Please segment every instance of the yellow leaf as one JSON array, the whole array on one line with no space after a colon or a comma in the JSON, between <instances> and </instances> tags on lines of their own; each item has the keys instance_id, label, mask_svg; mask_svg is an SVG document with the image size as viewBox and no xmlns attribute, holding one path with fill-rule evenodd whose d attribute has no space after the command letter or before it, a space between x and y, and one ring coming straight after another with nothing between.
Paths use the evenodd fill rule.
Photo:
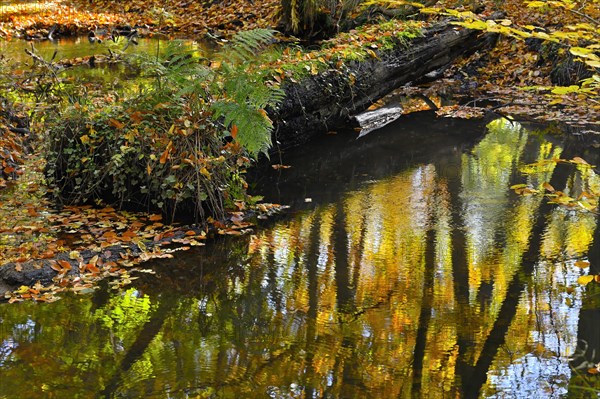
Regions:
<instances>
[{"instance_id":1,"label":"yellow leaf","mask_svg":"<svg viewBox=\"0 0 600 399\"><path fill-rule=\"evenodd\" d=\"M145 244L140 240L136 240L133 242L138 245L139 249L143 252L147 252L147 248Z\"/></svg>"},{"instance_id":2,"label":"yellow leaf","mask_svg":"<svg viewBox=\"0 0 600 399\"><path fill-rule=\"evenodd\" d=\"M578 92L580 90L579 86L575 85L570 85L572 86L559 86L555 87L552 91L553 94L561 95L565 94L574 93Z\"/></svg>"},{"instance_id":3,"label":"yellow leaf","mask_svg":"<svg viewBox=\"0 0 600 399\"><path fill-rule=\"evenodd\" d=\"M373 58L378 58L377 54L372 50L370 49L368 49L366 50L369 55Z\"/></svg>"},{"instance_id":4,"label":"yellow leaf","mask_svg":"<svg viewBox=\"0 0 600 399\"><path fill-rule=\"evenodd\" d=\"M21 294L27 293L29 291L29 287L24 285L23 285L18 288L18 289L14 291L14 293Z\"/></svg>"},{"instance_id":5,"label":"yellow leaf","mask_svg":"<svg viewBox=\"0 0 600 399\"><path fill-rule=\"evenodd\" d=\"M592 67L596 68L600 68L600 61L590 60L585 60L585 64L586 64Z\"/></svg>"},{"instance_id":6,"label":"yellow leaf","mask_svg":"<svg viewBox=\"0 0 600 399\"><path fill-rule=\"evenodd\" d=\"M210 176L211 176L209 171L208 171L206 167L202 167L199 172L208 178L210 178Z\"/></svg>"},{"instance_id":7,"label":"yellow leaf","mask_svg":"<svg viewBox=\"0 0 600 399\"><path fill-rule=\"evenodd\" d=\"M580 276L577 281L578 284L582 285L586 285L594 280L594 276L592 275L586 275L584 276Z\"/></svg>"},{"instance_id":8,"label":"yellow leaf","mask_svg":"<svg viewBox=\"0 0 600 399\"><path fill-rule=\"evenodd\" d=\"M543 7L547 6L547 3L543 1L531 1L527 3L527 6L532 8L536 8Z\"/></svg>"},{"instance_id":9,"label":"yellow leaf","mask_svg":"<svg viewBox=\"0 0 600 399\"><path fill-rule=\"evenodd\" d=\"M580 47L573 47L569 49L570 53L576 56L586 57L590 54L594 52L593 51L589 49Z\"/></svg>"},{"instance_id":10,"label":"yellow leaf","mask_svg":"<svg viewBox=\"0 0 600 399\"><path fill-rule=\"evenodd\" d=\"M123 135L123 136L126 140L130 142L130 143L134 141L135 137L135 133L132 131L130 131Z\"/></svg>"},{"instance_id":11,"label":"yellow leaf","mask_svg":"<svg viewBox=\"0 0 600 399\"><path fill-rule=\"evenodd\" d=\"M80 140L82 144L89 144L90 140L90 137L88 135L84 135L80 137Z\"/></svg>"}]
</instances>

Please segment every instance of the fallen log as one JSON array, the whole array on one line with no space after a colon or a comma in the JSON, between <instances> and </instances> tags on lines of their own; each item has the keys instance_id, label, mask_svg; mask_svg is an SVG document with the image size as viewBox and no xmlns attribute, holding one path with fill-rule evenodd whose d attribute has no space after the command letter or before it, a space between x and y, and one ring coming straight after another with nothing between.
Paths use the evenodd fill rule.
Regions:
<instances>
[{"instance_id":1,"label":"fallen log","mask_svg":"<svg viewBox=\"0 0 600 399\"><path fill-rule=\"evenodd\" d=\"M467 55L479 50L493 47L497 38L496 34L484 33L455 26L449 20L425 30L421 36L404 45L399 43L394 49L378 52L376 58L351 62L345 71L330 69L320 74L306 78L298 83L284 84L286 96L281 105L270 113L275 125L273 139L276 148L283 149L305 143L313 137L348 124L351 115L361 112L386 94L407 83L420 79L430 72L446 67L461 56Z\"/></svg>"}]
</instances>

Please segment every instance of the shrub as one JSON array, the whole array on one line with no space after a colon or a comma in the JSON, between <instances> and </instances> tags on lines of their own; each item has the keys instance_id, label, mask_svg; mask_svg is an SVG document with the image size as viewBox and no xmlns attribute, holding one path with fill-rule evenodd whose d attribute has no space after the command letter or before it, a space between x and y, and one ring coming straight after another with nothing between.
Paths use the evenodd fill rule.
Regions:
<instances>
[{"instance_id":1,"label":"shrub","mask_svg":"<svg viewBox=\"0 0 600 399\"><path fill-rule=\"evenodd\" d=\"M251 160L270 148L272 124L264 111L265 107L274 105L284 96L280 90L266 85L265 76L256 69L247 71L258 63L255 55L273 38L270 30L255 30L240 33L210 62L201 58L177 41L171 42L160 56L145 56L136 60L147 79L140 83L136 94L123 97L116 95L93 95L78 88L70 89L68 105L48 116L47 177L59 202L71 204L98 200L129 208L159 209L171 217L180 214L203 220L208 216L220 218L233 201L246 199L246 184L243 178L244 169Z\"/></svg>"}]
</instances>

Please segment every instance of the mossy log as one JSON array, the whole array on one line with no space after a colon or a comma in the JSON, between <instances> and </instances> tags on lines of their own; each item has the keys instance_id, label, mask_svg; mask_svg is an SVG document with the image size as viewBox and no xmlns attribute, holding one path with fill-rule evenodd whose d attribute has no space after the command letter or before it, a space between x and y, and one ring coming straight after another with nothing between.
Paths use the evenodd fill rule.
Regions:
<instances>
[{"instance_id":1,"label":"mossy log","mask_svg":"<svg viewBox=\"0 0 600 399\"><path fill-rule=\"evenodd\" d=\"M495 43L497 35L458 27L448 21L438 24L424 31L422 36L406 44L399 43L394 49L377 52L377 57L349 63L346 70L342 71L331 69L317 75L306 78L299 82L284 85L286 96L284 102L275 110L270 111L272 118L275 122L274 137L275 149L281 149L305 143L313 137L348 124L350 116L366 109L374 102L393 90L403 85L420 79L430 72L446 67L458 58L476 51L492 47Z\"/></svg>"}]
</instances>

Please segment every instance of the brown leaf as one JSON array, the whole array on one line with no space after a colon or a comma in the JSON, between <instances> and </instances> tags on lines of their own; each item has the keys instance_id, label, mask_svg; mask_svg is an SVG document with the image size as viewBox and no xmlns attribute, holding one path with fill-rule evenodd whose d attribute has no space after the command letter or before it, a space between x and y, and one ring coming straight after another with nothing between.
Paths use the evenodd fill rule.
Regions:
<instances>
[{"instance_id":1,"label":"brown leaf","mask_svg":"<svg viewBox=\"0 0 600 399\"><path fill-rule=\"evenodd\" d=\"M574 157L572 160L573 163L579 164L590 165L585 160L579 157Z\"/></svg>"},{"instance_id":2,"label":"brown leaf","mask_svg":"<svg viewBox=\"0 0 600 399\"><path fill-rule=\"evenodd\" d=\"M150 215L149 220L152 221L158 221L162 220L162 215L158 214L152 214L154 215Z\"/></svg>"},{"instance_id":3,"label":"brown leaf","mask_svg":"<svg viewBox=\"0 0 600 399\"><path fill-rule=\"evenodd\" d=\"M96 274L100 273L100 271L96 265L90 263L86 265L86 270L94 274Z\"/></svg>"},{"instance_id":4,"label":"brown leaf","mask_svg":"<svg viewBox=\"0 0 600 399\"><path fill-rule=\"evenodd\" d=\"M553 193L554 192L556 191L553 186L548 183L549 182L544 182L542 186L548 191Z\"/></svg>"},{"instance_id":5,"label":"brown leaf","mask_svg":"<svg viewBox=\"0 0 600 399\"><path fill-rule=\"evenodd\" d=\"M165 164L167 161L169 157L171 149L173 145L172 141L170 141L161 156L159 160L159 161L161 164Z\"/></svg>"},{"instance_id":6,"label":"brown leaf","mask_svg":"<svg viewBox=\"0 0 600 399\"><path fill-rule=\"evenodd\" d=\"M125 125L125 124L113 118L110 118L108 122L108 124L118 129L123 129Z\"/></svg>"},{"instance_id":7,"label":"brown leaf","mask_svg":"<svg viewBox=\"0 0 600 399\"><path fill-rule=\"evenodd\" d=\"M62 271L62 267L55 261L50 261L50 267L54 270L58 272L60 272Z\"/></svg>"},{"instance_id":8,"label":"brown leaf","mask_svg":"<svg viewBox=\"0 0 600 399\"><path fill-rule=\"evenodd\" d=\"M53 258L55 256L55 252L51 250L46 250L48 251L44 251L40 256L42 259L46 259Z\"/></svg>"},{"instance_id":9,"label":"brown leaf","mask_svg":"<svg viewBox=\"0 0 600 399\"><path fill-rule=\"evenodd\" d=\"M71 265L68 261L64 260L57 260L58 264L62 267L62 270L60 271L71 270L72 266Z\"/></svg>"}]
</instances>

